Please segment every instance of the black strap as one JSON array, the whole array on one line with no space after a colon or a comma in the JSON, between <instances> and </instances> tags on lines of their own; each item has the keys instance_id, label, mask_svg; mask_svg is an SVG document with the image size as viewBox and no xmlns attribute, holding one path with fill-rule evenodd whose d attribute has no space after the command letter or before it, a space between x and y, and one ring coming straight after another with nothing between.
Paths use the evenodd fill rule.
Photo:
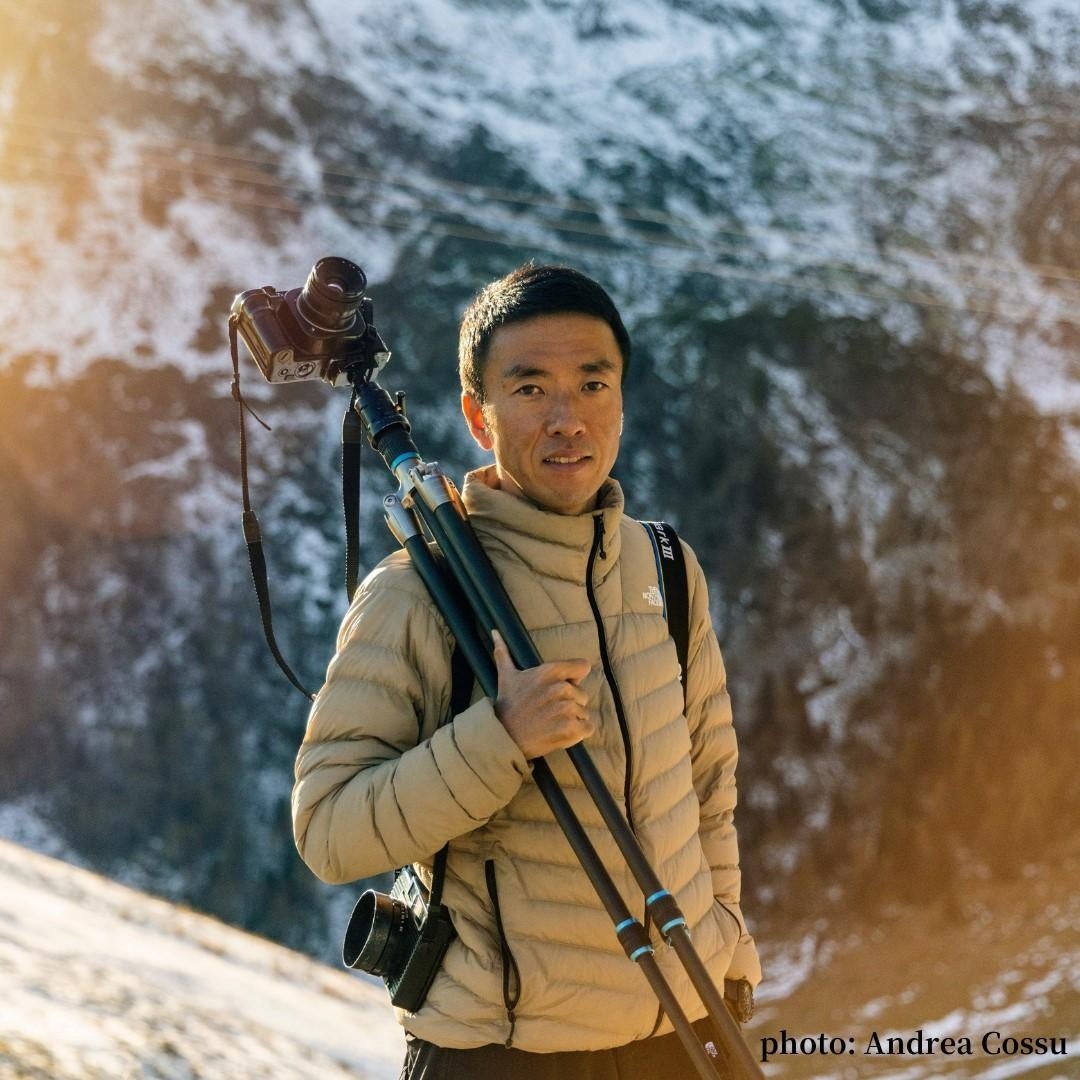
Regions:
<instances>
[{"instance_id":1,"label":"black strap","mask_svg":"<svg viewBox=\"0 0 1080 1080\"><path fill-rule=\"evenodd\" d=\"M669 631L676 646L685 705L689 644L689 603L688 582L684 552L678 535L670 524L658 521L643 522L652 543L657 564L659 584L662 592Z\"/></svg>"},{"instance_id":2,"label":"black strap","mask_svg":"<svg viewBox=\"0 0 1080 1080\"><path fill-rule=\"evenodd\" d=\"M346 541L345 560L347 597L351 604L358 583L359 551L360 470L364 435L362 423L355 410L356 393L354 388L349 407L343 417L342 430L342 491Z\"/></svg>"},{"instance_id":3,"label":"black strap","mask_svg":"<svg viewBox=\"0 0 1080 1080\"><path fill-rule=\"evenodd\" d=\"M266 565L258 519L250 504L244 413L245 409L269 431L269 427L251 408L243 398L240 389L239 360L237 344L237 316L233 314L228 321L233 372L232 395L239 408L240 461L243 509L242 521L253 581L257 596L264 633L271 653L283 672L292 684L310 700L314 702L314 695L302 685L281 654L273 632Z\"/></svg>"},{"instance_id":4,"label":"black strap","mask_svg":"<svg viewBox=\"0 0 1080 1080\"><path fill-rule=\"evenodd\" d=\"M450 711L451 716L456 716L465 710L469 705L475 680L475 676L463 650L456 643L451 658L451 677L452 681Z\"/></svg>"},{"instance_id":5,"label":"black strap","mask_svg":"<svg viewBox=\"0 0 1080 1080\"><path fill-rule=\"evenodd\" d=\"M450 717L457 716L468 707L472 693L475 677L463 650L455 643L451 658L451 692ZM448 855L448 844L443 846L435 856L429 906L434 909L440 905Z\"/></svg>"}]
</instances>

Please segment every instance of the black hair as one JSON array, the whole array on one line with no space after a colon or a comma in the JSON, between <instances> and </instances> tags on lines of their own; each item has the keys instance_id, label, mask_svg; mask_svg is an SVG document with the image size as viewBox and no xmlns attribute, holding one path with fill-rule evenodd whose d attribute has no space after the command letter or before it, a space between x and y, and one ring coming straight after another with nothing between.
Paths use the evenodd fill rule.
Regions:
<instances>
[{"instance_id":1,"label":"black hair","mask_svg":"<svg viewBox=\"0 0 1080 1080\"><path fill-rule=\"evenodd\" d=\"M483 404L483 373L491 338L500 327L546 314L580 313L598 317L610 326L623 360L622 378L625 382L632 352L629 336L611 297L597 282L576 270L564 265L537 265L529 262L483 288L472 301L462 317L459 339L459 374L463 390Z\"/></svg>"}]
</instances>

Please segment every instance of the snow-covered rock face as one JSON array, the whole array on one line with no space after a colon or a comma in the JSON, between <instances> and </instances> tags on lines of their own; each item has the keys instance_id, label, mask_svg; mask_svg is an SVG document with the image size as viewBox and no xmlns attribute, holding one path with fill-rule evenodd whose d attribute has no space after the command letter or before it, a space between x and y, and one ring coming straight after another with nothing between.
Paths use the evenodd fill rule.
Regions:
<instances>
[{"instance_id":1,"label":"snow-covered rock face","mask_svg":"<svg viewBox=\"0 0 1080 1080\"><path fill-rule=\"evenodd\" d=\"M147 4L102 0L52 26L24 30L27 56L6 81L12 170L85 171L85 182L62 216L44 187L7 191L10 247L44 265L9 264L4 298L5 350L54 349L55 266L77 283L62 351L68 366L141 348L188 365L207 359L193 345L209 288L221 282L293 281L326 245L347 244L377 281L390 275L404 240L475 226L521 253L548 247L572 259L597 260L598 235L621 243L600 265L633 312L636 261L674 287L681 267L714 275L713 299L720 309L807 293L830 309L890 318L900 332L923 307L941 311L961 345L979 351L996 380L1014 379L1052 413L1080 406L1068 359L1080 316L1075 271L1076 156L1070 136L1080 21L1067 3L863 3L705 4L665 2L496 4L427 0L406 4ZM567 199L587 203L591 214L567 209ZM146 201L164 204L147 222Z\"/></svg>"},{"instance_id":2,"label":"snow-covered rock face","mask_svg":"<svg viewBox=\"0 0 1080 1080\"><path fill-rule=\"evenodd\" d=\"M67 789L56 813L87 857L294 940L323 931L262 912L310 897L287 836L289 769L304 711L262 655L240 547L225 321L232 295L246 287L299 285L317 256L347 254L368 270L380 330L395 352L386 385L408 388L423 450L458 472L476 461L454 407L455 320L475 288L527 258L569 260L613 292L635 339L620 476L639 517L669 516L703 556L743 731L744 851L776 870L775 894L813 834L859 807L910 721L907 707L950 641L977 639L991 668L1001 668L986 634L1031 620L1058 664L1019 674L1060 687L1075 675L1057 641L1080 563L1076 521L1080 383L1073 356L1080 337L1080 170L1073 133L1080 23L1073 4L876 0L703 3L694 0L330 3L95 0L41 21L14 17L0 68L0 496L15 509L0 561L5 657L18 677L0 684L0 709L15 717L0 748L19 747L0 795L52 789L74 768L99 801L83 815L80 788ZM320 387L267 388L245 357L245 391L276 429L253 437L254 492L267 532L279 638L309 683L324 669L343 602L333 442L344 400ZM390 546L370 507L365 522L365 566ZM857 842L865 849L882 809L868 797ZM897 792L897 821L928 813ZM202 839L229 823L216 855Z\"/></svg>"}]
</instances>

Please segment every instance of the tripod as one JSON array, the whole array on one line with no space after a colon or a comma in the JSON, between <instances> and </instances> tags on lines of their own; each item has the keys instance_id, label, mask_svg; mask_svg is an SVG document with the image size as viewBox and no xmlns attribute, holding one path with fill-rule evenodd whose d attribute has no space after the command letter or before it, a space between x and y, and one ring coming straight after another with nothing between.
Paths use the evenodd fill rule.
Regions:
<instances>
[{"instance_id":1,"label":"tripod","mask_svg":"<svg viewBox=\"0 0 1080 1080\"><path fill-rule=\"evenodd\" d=\"M454 635L483 692L493 700L498 694L498 679L489 644L491 629L499 630L517 667L530 668L543 661L470 525L457 489L436 463L424 463L413 441L400 399L396 405L375 381L358 375L352 380L356 398L352 409L369 441L399 482L398 492L384 497L383 506L388 526L407 554ZM585 748L579 744L566 751L646 898L646 909L678 957L707 1010L716 1034L725 1072L736 1080L755 1080L764 1076L692 943L686 921L674 897L662 885ZM533 761L533 777L613 923L615 933L629 958L638 964L671 1021L702 1080L714 1080L719 1074L658 966L649 936L640 922L632 916L544 759ZM429 536L444 557L438 560L428 544Z\"/></svg>"}]
</instances>

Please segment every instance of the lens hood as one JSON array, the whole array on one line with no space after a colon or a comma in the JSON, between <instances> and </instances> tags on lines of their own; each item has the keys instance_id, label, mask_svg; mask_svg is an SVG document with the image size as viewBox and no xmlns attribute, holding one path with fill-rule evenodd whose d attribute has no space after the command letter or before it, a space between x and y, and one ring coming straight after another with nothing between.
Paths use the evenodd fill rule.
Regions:
<instances>
[{"instance_id":1,"label":"lens hood","mask_svg":"<svg viewBox=\"0 0 1080 1080\"><path fill-rule=\"evenodd\" d=\"M335 256L328 256L318 260L313 267L296 301L299 314L318 330L334 334L350 331L354 334L363 333L363 325L354 328L367 280L362 268L350 260Z\"/></svg>"},{"instance_id":2,"label":"lens hood","mask_svg":"<svg viewBox=\"0 0 1080 1080\"><path fill-rule=\"evenodd\" d=\"M342 959L345 966L362 970L381 977L387 973L408 918L407 908L402 902L386 894L369 889L362 894L354 907L346 932L342 948Z\"/></svg>"}]
</instances>

